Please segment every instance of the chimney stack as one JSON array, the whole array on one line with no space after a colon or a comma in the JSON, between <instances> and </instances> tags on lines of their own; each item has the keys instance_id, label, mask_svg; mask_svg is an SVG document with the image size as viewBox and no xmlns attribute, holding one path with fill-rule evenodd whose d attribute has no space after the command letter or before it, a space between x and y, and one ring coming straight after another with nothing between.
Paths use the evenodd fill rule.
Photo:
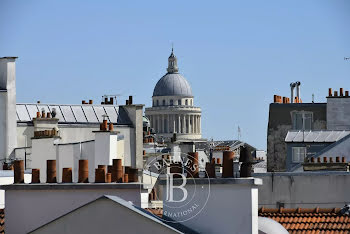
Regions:
<instances>
[{"instance_id":1,"label":"chimney stack","mask_svg":"<svg viewBox=\"0 0 350 234\"><path fill-rule=\"evenodd\" d=\"M296 83L290 83L291 93L291 103L295 102L294 101L294 89L296 85Z\"/></svg>"},{"instance_id":2,"label":"chimney stack","mask_svg":"<svg viewBox=\"0 0 350 234\"><path fill-rule=\"evenodd\" d=\"M79 174L78 183L88 183L89 172L88 169L88 160L79 160Z\"/></svg>"},{"instance_id":3,"label":"chimney stack","mask_svg":"<svg viewBox=\"0 0 350 234\"><path fill-rule=\"evenodd\" d=\"M40 169L32 169L32 178L31 183L40 183Z\"/></svg>"},{"instance_id":4,"label":"chimney stack","mask_svg":"<svg viewBox=\"0 0 350 234\"><path fill-rule=\"evenodd\" d=\"M95 183L105 183L105 170L102 168L96 168L95 171Z\"/></svg>"},{"instance_id":5,"label":"chimney stack","mask_svg":"<svg viewBox=\"0 0 350 234\"><path fill-rule=\"evenodd\" d=\"M57 183L56 174L56 160L47 160L47 183Z\"/></svg>"},{"instance_id":6,"label":"chimney stack","mask_svg":"<svg viewBox=\"0 0 350 234\"><path fill-rule=\"evenodd\" d=\"M63 168L62 179L62 183L72 183L72 168Z\"/></svg>"},{"instance_id":7,"label":"chimney stack","mask_svg":"<svg viewBox=\"0 0 350 234\"><path fill-rule=\"evenodd\" d=\"M128 104L131 105L133 104L133 96L129 96L129 99Z\"/></svg>"},{"instance_id":8,"label":"chimney stack","mask_svg":"<svg viewBox=\"0 0 350 234\"><path fill-rule=\"evenodd\" d=\"M233 166L234 152L230 151L224 151L223 154L223 170L222 177L225 178L232 178L233 176Z\"/></svg>"},{"instance_id":9,"label":"chimney stack","mask_svg":"<svg viewBox=\"0 0 350 234\"><path fill-rule=\"evenodd\" d=\"M24 183L24 161L22 160L15 160L14 163L14 183Z\"/></svg>"}]
</instances>

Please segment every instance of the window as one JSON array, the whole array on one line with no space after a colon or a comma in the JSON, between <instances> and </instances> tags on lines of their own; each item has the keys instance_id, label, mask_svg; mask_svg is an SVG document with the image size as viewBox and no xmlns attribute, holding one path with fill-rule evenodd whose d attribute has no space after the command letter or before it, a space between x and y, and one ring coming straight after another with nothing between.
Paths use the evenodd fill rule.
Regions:
<instances>
[{"instance_id":1,"label":"window","mask_svg":"<svg viewBox=\"0 0 350 234\"><path fill-rule=\"evenodd\" d=\"M292 162L295 163L300 163L304 162L304 160L306 156L306 147L293 147L292 150Z\"/></svg>"},{"instance_id":2,"label":"window","mask_svg":"<svg viewBox=\"0 0 350 234\"><path fill-rule=\"evenodd\" d=\"M170 105L173 106L173 100L171 98L170 103Z\"/></svg>"},{"instance_id":3,"label":"window","mask_svg":"<svg viewBox=\"0 0 350 234\"><path fill-rule=\"evenodd\" d=\"M166 102L167 101L163 100L163 106L165 106Z\"/></svg>"},{"instance_id":4,"label":"window","mask_svg":"<svg viewBox=\"0 0 350 234\"><path fill-rule=\"evenodd\" d=\"M156 101L156 106L159 106L159 100Z\"/></svg>"},{"instance_id":5,"label":"window","mask_svg":"<svg viewBox=\"0 0 350 234\"><path fill-rule=\"evenodd\" d=\"M313 116L312 112L306 112L303 111L299 112L293 112L292 115L292 120L293 130L311 130L312 128Z\"/></svg>"},{"instance_id":6,"label":"window","mask_svg":"<svg viewBox=\"0 0 350 234\"><path fill-rule=\"evenodd\" d=\"M188 105L188 100L186 98L185 103L185 105Z\"/></svg>"},{"instance_id":7,"label":"window","mask_svg":"<svg viewBox=\"0 0 350 234\"><path fill-rule=\"evenodd\" d=\"M178 100L178 105L181 105L181 99Z\"/></svg>"}]
</instances>

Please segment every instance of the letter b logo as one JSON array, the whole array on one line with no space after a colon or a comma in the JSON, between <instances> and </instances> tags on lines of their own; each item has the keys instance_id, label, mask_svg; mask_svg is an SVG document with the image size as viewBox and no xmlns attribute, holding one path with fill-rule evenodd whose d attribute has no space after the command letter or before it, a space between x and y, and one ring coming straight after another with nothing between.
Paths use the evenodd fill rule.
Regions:
<instances>
[{"instance_id":1,"label":"letter b logo","mask_svg":"<svg viewBox=\"0 0 350 234\"><path fill-rule=\"evenodd\" d=\"M166 188L167 188L166 200L170 202L182 202L186 200L188 195L188 193L186 189L184 187L186 184L186 178L183 174L175 173L169 173L171 174L167 174ZM183 195L182 199L178 200L174 200L174 189L179 189L181 190ZM183 183L179 186L174 186L174 175L178 175L181 176L182 182Z\"/></svg>"}]
</instances>

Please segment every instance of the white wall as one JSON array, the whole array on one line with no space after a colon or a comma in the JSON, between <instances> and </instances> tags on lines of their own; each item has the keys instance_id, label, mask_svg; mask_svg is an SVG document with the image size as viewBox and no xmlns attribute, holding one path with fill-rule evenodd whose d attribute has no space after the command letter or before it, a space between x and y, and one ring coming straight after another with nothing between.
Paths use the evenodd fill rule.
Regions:
<instances>
[{"instance_id":1,"label":"white wall","mask_svg":"<svg viewBox=\"0 0 350 234\"><path fill-rule=\"evenodd\" d=\"M40 169L40 180L43 184L44 183L46 182L46 178L47 160L57 160L57 152L58 149L55 144L59 143L59 139L55 138L41 138L39 139L33 139L32 142L31 166L34 169ZM56 167L57 165L57 161L56 162Z\"/></svg>"},{"instance_id":2,"label":"white wall","mask_svg":"<svg viewBox=\"0 0 350 234\"><path fill-rule=\"evenodd\" d=\"M342 207L346 204L350 204L350 174L347 172L331 172L313 172L291 173L269 173L255 174L254 176L263 179L263 185L259 187L259 206L263 206L273 208L278 208L278 202L283 203L285 208L295 208L299 207L303 208L318 207L328 208L333 207Z\"/></svg>"},{"instance_id":3,"label":"white wall","mask_svg":"<svg viewBox=\"0 0 350 234\"><path fill-rule=\"evenodd\" d=\"M35 190L30 189L16 190L7 190L5 199L6 203L6 233L13 233L20 234L29 232L54 219L103 195L111 195L118 196L124 200L133 202L136 206L140 206L140 186L135 186L134 189L71 189L54 190L52 189L46 190ZM87 225L89 226L94 224L91 219L87 219ZM32 185L27 185L28 187Z\"/></svg>"},{"instance_id":4,"label":"white wall","mask_svg":"<svg viewBox=\"0 0 350 234\"><path fill-rule=\"evenodd\" d=\"M189 219L181 223L186 226L187 226L196 231L202 233L235 233L239 234L246 233L258 234L258 191L257 184L261 184L260 180L254 180L254 178L239 178L241 179L225 179L226 181L231 180L236 182L232 183L219 183L224 179L211 179L218 183L210 183L210 194L206 205L207 193L201 191L200 187L208 185L196 184L186 184L185 187L189 194L194 194L193 199L189 202L188 200L184 201L184 208L179 209L174 207L174 203L166 201L166 196L167 190L164 184L163 189L163 215L166 215L167 212L176 213L186 209L194 204L200 204L198 209L202 208L202 204L205 204L203 210L195 216L188 215ZM174 199L182 198L183 191L179 189L174 189ZM171 217L175 220L183 220L183 217ZM198 192L194 193L197 185ZM183 204L176 204L177 207ZM250 183L245 183L245 181L250 181ZM187 201L190 205L186 205Z\"/></svg>"},{"instance_id":5,"label":"white wall","mask_svg":"<svg viewBox=\"0 0 350 234\"><path fill-rule=\"evenodd\" d=\"M10 156L13 151L17 146L16 128L17 124L16 119L16 81L15 58L0 58L0 91L0 106L1 110L0 117L0 159L4 159ZM6 90L6 92L3 91Z\"/></svg>"},{"instance_id":6,"label":"white wall","mask_svg":"<svg viewBox=\"0 0 350 234\"><path fill-rule=\"evenodd\" d=\"M14 176L13 171L1 171L3 172L11 174L12 175L5 176L1 176L0 179L0 185L4 185L13 184L14 182ZM5 190L0 190L0 209L4 209L5 205ZM31 183L31 174L24 174L24 179L25 183Z\"/></svg>"}]
</instances>

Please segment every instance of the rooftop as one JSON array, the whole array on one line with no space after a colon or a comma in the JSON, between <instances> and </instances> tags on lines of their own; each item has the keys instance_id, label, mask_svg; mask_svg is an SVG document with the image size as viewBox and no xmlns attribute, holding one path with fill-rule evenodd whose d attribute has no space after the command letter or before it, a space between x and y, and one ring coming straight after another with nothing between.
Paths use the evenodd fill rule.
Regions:
<instances>
[{"instance_id":1,"label":"rooftop","mask_svg":"<svg viewBox=\"0 0 350 234\"><path fill-rule=\"evenodd\" d=\"M282 208L278 209L270 208L265 208L263 207L259 209L259 216L264 217L270 218L280 223L287 229L289 233L350 233L350 219L349 215L345 214L341 214L341 208L304 208L288 209Z\"/></svg>"}]
</instances>

